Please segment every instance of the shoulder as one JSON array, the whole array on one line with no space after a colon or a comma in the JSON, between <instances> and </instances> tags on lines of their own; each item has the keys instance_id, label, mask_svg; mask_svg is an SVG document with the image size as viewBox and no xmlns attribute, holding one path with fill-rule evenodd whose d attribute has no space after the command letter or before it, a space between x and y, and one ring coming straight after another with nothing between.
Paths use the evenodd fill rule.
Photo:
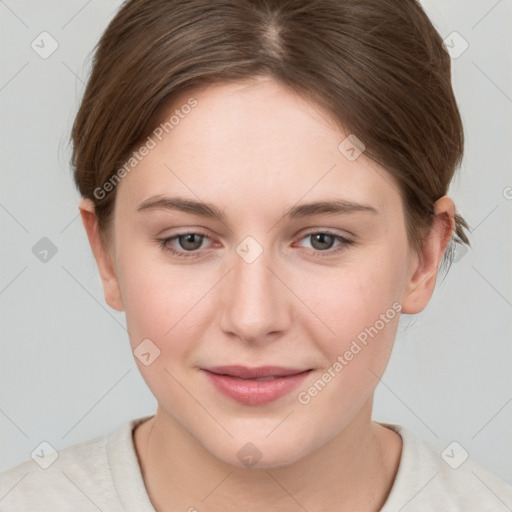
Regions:
<instances>
[{"instance_id":1,"label":"shoulder","mask_svg":"<svg viewBox=\"0 0 512 512\"><path fill-rule=\"evenodd\" d=\"M107 436L102 436L91 440L67 447L57 452L53 451L49 446L40 448L34 455L34 459L30 459L0 474L0 510L55 510L64 503L68 503L71 509L79 511L83 509L84 494L91 494L91 489L95 487L109 475L105 464Z\"/></svg>"},{"instance_id":2,"label":"shoulder","mask_svg":"<svg viewBox=\"0 0 512 512\"><path fill-rule=\"evenodd\" d=\"M113 450L125 452L133 457L133 445L130 443L132 428L141 419L128 422L114 432L67 447L55 452L48 446L43 446L28 460L0 474L0 512L21 512L37 510L39 512L55 512L63 510L71 510L78 512L95 509L106 510L113 512L125 510L118 495L110 462ZM138 466L133 471L139 470Z\"/></svg>"},{"instance_id":3,"label":"shoulder","mask_svg":"<svg viewBox=\"0 0 512 512\"><path fill-rule=\"evenodd\" d=\"M454 442L444 448L422 440L400 425L381 424L395 431L402 437L403 444L399 467L392 489L381 512L393 512L397 510L421 512L443 510L443 512L459 511L472 512L491 512L510 511L512 504L512 486L469 458L465 449L459 444Z\"/></svg>"}]
</instances>

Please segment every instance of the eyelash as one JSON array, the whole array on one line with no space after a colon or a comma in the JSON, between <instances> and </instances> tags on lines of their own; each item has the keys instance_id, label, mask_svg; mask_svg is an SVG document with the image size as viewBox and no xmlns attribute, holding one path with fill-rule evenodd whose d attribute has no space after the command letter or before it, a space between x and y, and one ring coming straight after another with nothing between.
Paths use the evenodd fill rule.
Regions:
<instances>
[{"instance_id":1,"label":"eyelash","mask_svg":"<svg viewBox=\"0 0 512 512\"><path fill-rule=\"evenodd\" d=\"M344 250L348 247L354 245L354 241L327 230L323 230L319 231L312 231L303 235L300 240L318 234L322 234L331 236L342 243L336 248L323 251L313 249L313 253L314 257L321 257L332 256ZM171 241L177 239L181 236L190 235L192 234L201 236L205 238L209 238L207 234L199 230L197 231L185 232L176 234L171 237L163 238L158 238L157 240L162 250L166 251L180 258L186 258L197 257L199 250L191 251L179 251L173 248L169 245Z\"/></svg>"}]
</instances>

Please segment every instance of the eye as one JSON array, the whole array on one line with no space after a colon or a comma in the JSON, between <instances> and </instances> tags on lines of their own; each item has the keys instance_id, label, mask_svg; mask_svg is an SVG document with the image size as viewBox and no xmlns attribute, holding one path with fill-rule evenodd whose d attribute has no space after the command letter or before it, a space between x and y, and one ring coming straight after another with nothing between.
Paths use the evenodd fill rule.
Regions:
<instances>
[{"instance_id":1,"label":"eye","mask_svg":"<svg viewBox=\"0 0 512 512\"><path fill-rule=\"evenodd\" d=\"M339 252L354 244L354 241L337 234L327 231L317 231L315 232L311 232L305 235L301 240L305 240L309 239L315 256L330 256ZM333 245L338 242L337 246Z\"/></svg>"},{"instance_id":2,"label":"eye","mask_svg":"<svg viewBox=\"0 0 512 512\"><path fill-rule=\"evenodd\" d=\"M203 236L197 233L188 233L190 234L181 235L177 236L176 239L178 243L181 247L187 251L192 251L196 250L200 248L204 240Z\"/></svg>"},{"instance_id":3,"label":"eye","mask_svg":"<svg viewBox=\"0 0 512 512\"><path fill-rule=\"evenodd\" d=\"M163 250L167 251L178 257L194 257L196 254L202 247L204 241L208 238L206 234L201 232L189 232L185 233L180 233L173 236L157 240Z\"/></svg>"},{"instance_id":4,"label":"eye","mask_svg":"<svg viewBox=\"0 0 512 512\"><path fill-rule=\"evenodd\" d=\"M197 257L201 255L201 249L204 249L203 243L209 238L206 233L200 232L184 232L166 238L156 239L162 249L180 258ZM310 239L312 255L316 257L331 256L344 250L355 242L338 234L327 231L315 231L306 234L299 240L305 240ZM335 245L336 241L339 244Z\"/></svg>"}]
</instances>

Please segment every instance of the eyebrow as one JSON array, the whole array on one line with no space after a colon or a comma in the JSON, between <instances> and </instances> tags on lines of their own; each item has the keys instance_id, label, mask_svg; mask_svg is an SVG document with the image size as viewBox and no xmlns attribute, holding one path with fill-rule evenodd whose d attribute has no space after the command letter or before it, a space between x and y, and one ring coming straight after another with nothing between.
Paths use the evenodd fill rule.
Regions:
<instances>
[{"instance_id":1,"label":"eyebrow","mask_svg":"<svg viewBox=\"0 0 512 512\"><path fill-rule=\"evenodd\" d=\"M174 210L214 219L226 222L226 215L221 209L210 203L177 197L153 196L139 204L137 211L142 212L160 210ZM291 219L300 218L322 214L338 215L359 212L369 212L374 214L378 214L378 210L370 205L358 203L342 199L335 199L337 200L321 201L298 204L287 209L282 217Z\"/></svg>"}]
</instances>

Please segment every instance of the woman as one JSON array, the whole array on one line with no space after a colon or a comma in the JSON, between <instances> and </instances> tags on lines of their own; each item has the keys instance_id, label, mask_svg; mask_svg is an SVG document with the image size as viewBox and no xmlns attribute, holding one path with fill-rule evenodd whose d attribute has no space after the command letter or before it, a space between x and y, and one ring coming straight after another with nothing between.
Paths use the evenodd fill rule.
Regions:
<instances>
[{"instance_id":1,"label":"woman","mask_svg":"<svg viewBox=\"0 0 512 512\"><path fill-rule=\"evenodd\" d=\"M30 461L2 475L2 510L217 511L288 511L508 510L512 505L511 487L468 459L455 469L441 458L439 451L402 427L371 421L373 394L392 350L401 313L417 314L429 304L440 268L449 267L454 243L469 244L465 222L446 193L463 153L463 130L450 79L450 59L440 37L417 2L410 0L225 0L134 0L126 2L101 38L85 94L73 128L75 181L81 194L80 212L103 283L106 303L125 313L131 346L142 375L159 404L155 415L133 420L112 434L61 450L58 459L42 471Z\"/></svg>"}]
</instances>

